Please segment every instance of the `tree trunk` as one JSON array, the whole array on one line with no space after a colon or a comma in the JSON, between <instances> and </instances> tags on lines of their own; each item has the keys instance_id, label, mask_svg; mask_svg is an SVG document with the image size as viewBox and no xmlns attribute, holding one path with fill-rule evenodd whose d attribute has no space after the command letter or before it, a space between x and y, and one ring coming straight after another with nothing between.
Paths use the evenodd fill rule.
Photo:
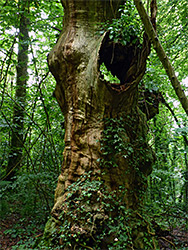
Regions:
<instances>
[{"instance_id":1,"label":"tree trunk","mask_svg":"<svg viewBox=\"0 0 188 250\"><path fill-rule=\"evenodd\" d=\"M18 48L17 69L16 67L17 73L16 86L15 99L15 103L13 109L13 121L11 141L10 150L7 169L6 170L6 175L5 180L11 180L14 175L16 174L16 170L21 167L22 156L22 152L24 141L23 137L24 119L24 113L26 102L26 87L28 75L27 76L28 60L28 49L29 37L27 23L28 21L25 15L27 1L24 1L21 9L20 16L19 35Z\"/></svg>"},{"instance_id":2,"label":"tree trunk","mask_svg":"<svg viewBox=\"0 0 188 250\"><path fill-rule=\"evenodd\" d=\"M146 137L147 133L146 116L138 109L138 84L144 75L147 57L150 51L150 47L146 34L142 46L129 44L125 46L111 41L106 33L100 34L100 23L118 17L117 12L118 8L123 1L113 0L106 1L92 0L62 0L65 12L63 30L57 43L48 56L49 67L56 80L55 96L65 117L65 140L64 159L55 194L55 204L52 210L52 217L47 223L43 239L46 243L53 246L60 244L62 249L113 249L118 249L115 244L120 245L126 249L130 249L134 245L140 249L144 249L143 240L144 235L136 230L136 214L132 218L132 233L126 230L128 224L125 213L129 209L135 211L141 203L146 186L146 178L151 172L151 167L153 160L152 149L148 146ZM99 69L103 62L112 72L122 80L120 85L112 84L103 79ZM121 233L119 219L123 221L125 238L121 240ZM121 53L121 61L119 55Z\"/></svg>"}]
</instances>

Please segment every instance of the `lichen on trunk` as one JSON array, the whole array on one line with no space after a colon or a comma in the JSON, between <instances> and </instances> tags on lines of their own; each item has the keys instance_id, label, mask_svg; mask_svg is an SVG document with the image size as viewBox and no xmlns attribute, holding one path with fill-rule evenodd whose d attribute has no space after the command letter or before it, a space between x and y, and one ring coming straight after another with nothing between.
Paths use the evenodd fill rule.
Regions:
<instances>
[{"instance_id":1,"label":"lichen on trunk","mask_svg":"<svg viewBox=\"0 0 188 250\"><path fill-rule=\"evenodd\" d=\"M143 235L136 231L136 219L138 215L134 212L128 219L129 210L136 211L142 201L143 193L146 188L146 178L151 172L151 167L153 160L152 150L147 143L147 130L146 117L140 110L138 106L138 84L145 72L146 60L150 50L150 45L145 33L142 46L135 45L130 48L130 44L124 47L120 44L115 44L116 50L113 58L118 64L118 58L115 53L119 50L123 51L121 65L123 72L117 71L116 66L109 62L112 44L106 32L102 36L99 32L101 22L109 21L116 17L118 8L124 1L99 1L93 0L87 1L63 0L63 4L65 12L63 31L57 43L48 56L49 67L56 80L55 96L65 117L65 140L64 159L55 194L55 202L52 212L52 217L46 227L43 240L54 246L60 244L62 249L87 249L107 249L118 244L131 249L132 245L138 245L141 249ZM122 76L120 85L115 85L105 81L100 72L100 66L103 62L117 77ZM121 225L118 221L123 219L124 230L124 238L120 244ZM131 238L129 231L125 229L127 225L133 229ZM129 55L129 63L126 62Z\"/></svg>"}]
</instances>

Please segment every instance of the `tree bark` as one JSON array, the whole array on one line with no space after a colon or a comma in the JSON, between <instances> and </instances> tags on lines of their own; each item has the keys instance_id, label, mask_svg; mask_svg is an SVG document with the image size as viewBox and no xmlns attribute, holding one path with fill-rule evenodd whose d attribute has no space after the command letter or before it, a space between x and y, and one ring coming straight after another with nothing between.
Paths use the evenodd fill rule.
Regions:
<instances>
[{"instance_id":1,"label":"tree bark","mask_svg":"<svg viewBox=\"0 0 188 250\"><path fill-rule=\"evenodd\" d=\"M180 102L187 115L188 115L188 100L175 74L175 72L160 42L153 26L148 15L145 10L145 9L141 0L134 0L135 5L137 9L141 19L143 23L147 34L150 39L157 54L164 67L173 87Z\"/></svg>"},{"instance_id":2,"label":"tree bark","mask_svg":"<svg viewBox=\"0 0 188 250\"><path fill-rule=\"evenodd\" d=\"M19 32L18 50L17 65L16 69L17 71L16 86L15 99L15 103L13 109L13 123L12 121L13 126L11 140L10 150L7 169L6 168L6 173L5 180L12 180L12 177L15 176L17 170L21 167L23 143L24 143L23 133L24 123L24 111L26 103L26 87L28 75L27 76L28 60L28 48L29 40L28 25L28 21L26 15L26 9L27 1L25 1L21 7L20 19Z\"/></svg>"},{"instance_id":3,"label":"tree bark","mask_svg":"<svg viewBox=\"0 0 188 250\"><path fill-rule=\"evenodd\" d=\"M72 0L63 0L64 12L64 20L63 31L57 43L48 56L49 67L56 80L55 96L65 117L65 140L64 159L55 194L55 204L52 210L52 218L47 222L43 240L49 244L60 244L62 249L86 248L91 249L109 249L119 232L109 232L108 222L120 215L118 205L128 209L136 210L142 202L143 193L146 187L146 178L151 172L151 167L153 160L152 149L148 146L146 137L147 133L146 116L138 109L138 91L137 87L145 72L146 60L150 50L149 43L146 34L141 48L136 43L135 47L130 44L124 47L119 44L114 44L109 39L107 34L100 35L100 23L109 21L118 16L118 8L124 1ZM103 79L99 69L102 62L113 70L119 58L117 54L122 50L123 61L121 65L127 65L127 57L129 57L129 64L124 73L122 83L117 86L108 82ZM138 232L134 230L136 236L133 243L123 242L127 249L131 248L131 244L137 245L140 249L144 249ZM110 194L116 194L113 199L107 196ZM119 71L115 68L114 73L119 75ZM52 236L54 229L57 236ZM106 236L102 237L103 232Z\"/></svg>"}]
</instances>

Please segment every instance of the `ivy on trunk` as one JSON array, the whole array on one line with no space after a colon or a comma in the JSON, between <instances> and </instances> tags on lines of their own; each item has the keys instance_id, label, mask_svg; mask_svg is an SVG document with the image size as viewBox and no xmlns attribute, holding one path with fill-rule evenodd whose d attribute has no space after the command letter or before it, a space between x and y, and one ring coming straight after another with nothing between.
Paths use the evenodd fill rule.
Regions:
<instances>
[{"instance_id":1,"label":"ivy on trunk","mask_svg":"<svg viewBox=\"0 0 188 250\"><path fill-rule=\"evenodd\" d=\"M48 58L49 67L57 82L55 92L55 96L65 117L65 140L64 159L55 194L55 202L52 212L52 217L47 223L43 239L44 244L61 245L61 249L115 249L112 247L124 247L124 249L133 249L133 245L138 249L146 249L143 241L149 234L144 219L142 227L137 223L140 215L136 212L140 205L146 188L146 178L151 172L154 159L152 151L147 142L147 130L146 117L138 107L138 85L144 74L146 66L146 61L150 51L150 43L146 34L144 32L142 44L129 42L125 45L110 40L108 33L100 34L100 24L118 17L118 8L125 1L111 0L107 1L85 0L62 0L65 13L64 18L63 31ZM115 75L120 79L120 84L113 84L104 80L99 70L102 63ZM151 248L149 240L147 244Z\"/></svg>"}]
</instances>

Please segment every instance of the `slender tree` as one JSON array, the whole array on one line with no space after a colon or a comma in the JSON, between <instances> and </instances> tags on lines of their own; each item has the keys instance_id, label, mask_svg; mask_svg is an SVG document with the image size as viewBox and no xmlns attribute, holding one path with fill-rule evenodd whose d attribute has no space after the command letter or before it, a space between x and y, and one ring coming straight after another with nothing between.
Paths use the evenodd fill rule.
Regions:
<instances>
[{"instance_id":1,"label":"slender tree","mask_svg":"<svg viewBox=\"0 0 188 250\"><path fill-rule=\"evenodd\" d=\"M29 1L25 0L20 4L20 9L19 16L20 14L19 23L18 48L17 65L16 69L17 73L16 82L15 101L13 109L13 113L12 132L10 150L7 169L6 170L6 180L10 180L15 174L17 169L21 168L22 156L22 152L24 141L23 131L24 127L24 113L26 102L26 89L28 74L27 75L28 63L28 47L29 41L28 24L27 13L29 6L28 7Z\"/></svg>"}]
</instances>

